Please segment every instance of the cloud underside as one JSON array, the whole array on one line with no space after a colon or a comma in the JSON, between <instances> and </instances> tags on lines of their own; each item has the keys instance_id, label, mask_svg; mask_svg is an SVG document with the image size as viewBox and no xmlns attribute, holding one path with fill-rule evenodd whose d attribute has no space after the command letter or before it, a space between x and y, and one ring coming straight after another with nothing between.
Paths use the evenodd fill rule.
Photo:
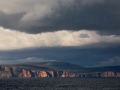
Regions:
<instances>
[{"instance_id":1,"label":"cloud underside","mask_svg":"<svg viewBox=\"0 0 120 90\"><path fill-rule=\"evenodd\" d=\"M11 29L29 33L35 33L48 32L62 30L80 30L85 29L90 30L94 30L98 31L99 34L106 35L119 35L120 33L120 1L118 0L90 0L64 0L31 0L27 1L21 0L13 0L9 1L3 0L5 1L0 1L0 26L2 26L5 28L9 28Z\"/></svg>"},{"instance_id":2,"label":"cloud underside","mask_svg":"<svg viewBox=\"0 0 120 90\"><path fill-rule=\"evenodd\" d=\"M31 57L27 57L29 58L25 58L23 59L19 58L15 60L6 59L6 60L3 59L2 61L0 58L0 64L19 64L23 63L36 62L44 62L57 61L55 60L49 60L41 58ZM33 60L34 60L34 61L33 62Z\"/></svg>"},{"instance_id":3,"label":"cloud underside","mask_svg":"<svg viewBox=\"0 0 120 90\"><path fill-rule=\"evenodd\" d=\"M99 66L106 66L119 65L120 61L120 56L113 56L115 57L110 57L112 58L107 59L104 61L100 61Z\"/></svg>"},{"instance_id":4,"label":"cloud underside","mask_svg":"<svg viewBox=\"0 0 120 90\"><path fill-rule=\"evenodd\" d=\"M16 63L33 62L37 62L52 61L50 60L55 61L59 61L71 63L80 65L81 66L102 66L115 65L119 65L120 63L120 55L119 50L120 52L120 47L114 48L106 48L102 49L98 48L89 48L85 49L87 48L71 47L49 47L47 48L36 48L26 49L16 50L6 51L8 52L4 51L0 51L0 64L5 63L9 64Z\"/></svg>"},{"instance_id":5,"label":"cloud underside","mask_svg":"<svg viewBox=\"0 0 120 90\"><path fill-rule=\"evenodd\" d=\"M81 30L77 31L70 31L64 30L53 32L42 33L36 34L29 34L13 30L5 29L1 27L0 28L0 46L0 50L11 50L16 49L31 48L54 47L70 47L75 46L83 48L103 48L114 47L119 46L120 41L120 37L114 35L106 36L102 36L98 34L94 31Z\"/></svg>"}]
</instances>

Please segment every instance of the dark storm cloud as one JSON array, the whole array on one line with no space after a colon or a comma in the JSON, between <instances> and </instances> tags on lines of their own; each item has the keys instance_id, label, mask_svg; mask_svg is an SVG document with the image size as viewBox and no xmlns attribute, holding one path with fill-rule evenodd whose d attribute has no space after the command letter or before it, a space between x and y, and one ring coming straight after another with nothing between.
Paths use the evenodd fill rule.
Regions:
<instances>
[{"instance_id":1,"label":"dark storm cloud","mask_svg":"<svg viewBox=\"0 0 120 90\"><path fill-rule=\"evenodd\" d=\"M1 11L0 12L0 26L7 28L13 29L17 29L18 27L18 23L20 19L23 15L23 13L16 14L8 15Z\"/></svg>"},{"instance_id":2,"label":"dark storm cloud","mask_svg":"<svg viewBox=\"0 0 120 90\"><path fill-rule=\"evenodd\" d=\"M21 14L19 15L18 13L18 16L10 14L11 15L5 15L6 18L4 18L0 17L0 18L2 21L0 24L0 25L5 27L8 28L17 29L17 30L29 33L36 33L53 31L60 30L64 30L62 29L69 30L78 30L82 29L93 30L97 30L99 34L105 34L107 35L112 34L119 35L120 33L120 1L118 0L97 0L99 1L93 0L79 0L71 1L72 4L69 4L69 1L66 5L62 4L66 2L67 1L63 1L55 3L54 1L55 0L51 0L51 2L54 2L54 4L43 4L45 5L44 8L46 9L45 12L43 12L39 11L39 7L40 9L39 5L37 11L36 9L37 17L32 16L34 15L34 13L32 11L27 13L26 11L26 17L24 14L21 18ZM42 17L39 15L43 14L43 16ZM53 7L52 6L52 5L57 5ZM13 22L12 26L11 23L9 22ZM47 10L45 7L48 7ZM14 19L11 18L15 17L14 18ZM31 14L33 13L33 15ZM23 22L22 20L23 18Z\"/></svg>"},{"instance_id":3,"label":"dark storm cloud","mask_svg":"<svg viewBox=\"0 0 120 90\"><path fill-rule=\"evenodd\" d=\"M2 52L1 50L0 55L1 55L0 60L7 61L9 63L11 63L11 59L13 63L17 61L15 60L27 59L25 58L34 57L40 59L38 58L42 58L48 60L54 60L67 62L77 64L81 66L102 66L101 61L102 63L105 62L109 62L109 59L114 58L112 57L120 56L119 50L120 52L120 47L114 48L99 49L97 48L98 49L92 48L86 49L82 48L84 49L77 47L59 47L55 48L55 47L53 48L42 48L30 49L15 51L17 50L13 51L6 51ZM120 63L115 63L112 65L116 65ZM33 59L32 61L34 61L34 58ZM20 62L19 60L18 63ZM105 65L104 63L103 65Z\"/></svg>"}]
</instances>

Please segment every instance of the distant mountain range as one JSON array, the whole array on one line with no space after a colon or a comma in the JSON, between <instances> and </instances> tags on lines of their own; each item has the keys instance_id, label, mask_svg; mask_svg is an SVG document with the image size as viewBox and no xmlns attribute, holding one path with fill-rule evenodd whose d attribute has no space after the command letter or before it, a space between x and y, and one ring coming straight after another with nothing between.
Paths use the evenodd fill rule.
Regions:
<instances>
[{"instance_id":1,"label":"distant mountain range","mask_svg":"<svg viewBox=\"0 0 120 90\"><path fill-rule=\"evenodd\" d=\"M21 64L7 65L0 65L0 75L1 79L3 77L7 78L5 77L77 77L82 78L80 77L84 78L87 77L91 78L98 77L120 77L120 66L114 66L98 67L89 67L91 68L86 67L82 67L78 65L68 63L64 62L59 62L51 61L49 62L34 62Z\"/></svg>"}]
</instances>

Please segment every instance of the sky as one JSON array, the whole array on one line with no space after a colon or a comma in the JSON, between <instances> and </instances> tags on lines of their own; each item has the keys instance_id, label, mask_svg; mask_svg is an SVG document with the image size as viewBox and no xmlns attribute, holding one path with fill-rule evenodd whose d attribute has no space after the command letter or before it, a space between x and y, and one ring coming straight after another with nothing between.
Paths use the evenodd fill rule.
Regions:
<instances>
[{"instance_id":1,"label":"sky","mask_svg":"<svg viewBox=\"0 0 120 90\"><path fill-rule=\"evenodd\" d=\"M29 62L33 62L54 61L59 61L71 63L76 64L82 66L103 66L120 65L120 0L8 0L1 0L0 3L0 64L9 64Z\"/></svg>"}]
</instances>

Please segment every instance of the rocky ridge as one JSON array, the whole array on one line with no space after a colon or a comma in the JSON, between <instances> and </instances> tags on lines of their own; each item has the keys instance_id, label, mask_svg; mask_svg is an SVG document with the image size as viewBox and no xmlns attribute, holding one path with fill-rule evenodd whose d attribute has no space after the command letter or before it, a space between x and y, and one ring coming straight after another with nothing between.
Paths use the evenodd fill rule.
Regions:
<instances>
[{"instance_id":1,"label":"rocky ridge","mask_svg":"<svg viewBox=\"0 0 120 90\"><path fill-rule=\"evenodd\" d=\"M120 72L109 71L99 72L92 72L86 73L88 72L84 73L72 73L68 71L60 70L37 70L33 69L19 68L14 66L10 67L12 66L1 66L0 69L0 77L87 77L91 78L98 77L120 77Z\"/></svg>"}]
</instances>

